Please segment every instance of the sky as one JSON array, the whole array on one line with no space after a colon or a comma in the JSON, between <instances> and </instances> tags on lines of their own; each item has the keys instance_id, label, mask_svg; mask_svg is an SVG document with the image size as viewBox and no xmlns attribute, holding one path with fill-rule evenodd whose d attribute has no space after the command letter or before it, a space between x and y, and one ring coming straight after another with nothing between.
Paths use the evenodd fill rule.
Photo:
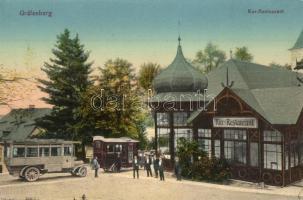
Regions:
<instances>
[{"instance_id":1,"label":"sky","mask_svg":"<svg viewBox=\"0 0 303 200\"><path fill-rule=\"evenodd\" d=\"M91 52L89 61L94 61L94 67L102 66L106 60L118 57L126 59L132 63L136 69L144 62L156 62L164 67L170 64L176 53L178 35L181 34L183 52L187 58L193 59L197 51L203 49L208 42L212 42L229 55L229 50L238 47L247 46L254 57L254 62L262 64L268 64L274 61L281 64L290 63L290 54L288 50L292 47L303 28L303 0L297 0L167 0L37 0L0 0L0 65L10 68L34 68L38 69L52 56L51 51L56 41L56 35L62 33L65 28L69 29L74 36L78 32L81 42L85 45L85 49ZM52 12L52 16L21 16L20 12L29 10ZM247 9L256 10L260 9L267 10L283 10L282 14L250 14Z\"/></svg>"}]
</instances>

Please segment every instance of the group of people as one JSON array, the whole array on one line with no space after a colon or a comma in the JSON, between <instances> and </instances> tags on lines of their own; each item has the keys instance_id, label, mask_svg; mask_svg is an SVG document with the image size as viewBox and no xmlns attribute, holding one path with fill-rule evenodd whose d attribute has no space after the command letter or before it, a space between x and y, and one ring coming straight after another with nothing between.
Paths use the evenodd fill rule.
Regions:
<instances>
[{"instance_id":1,"label":"group of people","mask_svg":"<svg viewBox=\"0 0 303 200\"><path fill-rule=\"evenodd\" d=\"M160 177L160 181L164 181L165 180L164 175L164 165L163 161L162 156L155 156L147 155L145 156L144 165L144 169L146 170L147 176L148 177L153 177L152 169L151 166L153 166L154 173L156 178ZM137 156L134 156L133 163L133 178L139 178L139 169L140 163Z\"/></svg>"},{"instance_id":2,"label":"group of people","mask_svg":"<svg viewBox=\"0 0 303 200\"><path fill-rule=\"evenodd\" d=\"M144 169L146 170L147 176L148 177L153 177L152 167L153 165L153 169L155 177L156 178L160 177L160 181L164 181L165 180L164 173L164 166L163 157L154 155L155 156L147 155L146 155L144 159ZM139 179L139 172L140 164L141 164L136 155L135 155L133 159L132 165L133 169L133 176L134 180L135 178ZM176 156L175 163L175 173L177 180L181 180L181 166L179 162L179 160ZM92 162L92 166L95 171L95 177L98 177L98 171L100 167L100 165L96 157L95 156ZM117 172L120 172L121 166L121 162L120 155L118 155L116 162Z\"/></svg>"}]
</instances>

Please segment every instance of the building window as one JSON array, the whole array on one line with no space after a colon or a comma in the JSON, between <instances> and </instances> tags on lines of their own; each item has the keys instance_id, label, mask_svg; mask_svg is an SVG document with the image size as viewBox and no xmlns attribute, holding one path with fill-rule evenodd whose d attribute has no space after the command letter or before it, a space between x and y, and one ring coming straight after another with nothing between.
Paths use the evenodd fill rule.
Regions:
<instances>
[{"instance_id":1,"label":"building window","mask_svg":"<svg viewBox=\"0 0 303 200\"><path fill-rule=\"evenodd\" d=\"M288 170L289 166L289 149L288 151L289 146L287 144L285 147L285 152L284 156L285 162L285 170Z\"/></svg>"},{"instance_id":2,"label":"building window","mask_svg":"<svg viewBox=\"0 0 303 200\"><path fill-rule=\"evenodd\" d=\"M282 138L282 133L276 130L265 130L264 132L263 130L264 146L264 168L268 169L281 170L282 170L282 144L281 146Z\"/></svg>"},{"instance_id":3,"label":"building window","mask_svg":"<svg viewBox=\"0 0 303 200\"><path fill-rule=\"evenodd\" d=\"M281 145L279 144L264 144L264 168L269 169L281 170L282 168L282 156Z\"/></svg>"},{"instance_id":4,"label":"building window","mask_svg":"<svg viewBox=\"0 0 303 200\"><path fill-rule=\"evenodd\" d=\"M169 114L167 113L157 113L156 116L157 118L156 123L157 121L157 126L168 126L169 124Z\"/></svg>"},{"instance_id":5,"label":"building window","mask_svg":"<svg viewBox=\"0 0 303 200\"><path fill-rule=\"evenodd\" d=\"M176 128L178 129L174 129L175 134L174 139L175 137L174 145L175 143L175 149L176 149L178 145L179 139L183 138L189 141L191 141L193 136L193 134L191 133L193 133L192 129L186 128Z\"/></svg>"},{"instance_id":6,"label":"building window","mask_svg":"<svg viewBox=\"0 0 303 200\"><path fill-rule=\"evenodd\" d=\"M27 147L26 153L26 157L38 157L38 147Z\"/></svg>"},{"instance_id":7,"label":"building window","mask_svg":"<svg viewBox=\"0 0 303 200\"><path fill-rule=\"evenodd\" d=\"M173 118L174 126L187 126L187 122L188 114L187 112L177 112L173 113Z\"/></svg>"},{"instance_id":8,"label":"building window","mask_svg":"<svg viewBox=\"0 0 303 200\"><path fill-rule=\"evenodd\" d=\"M294 167L299 165L299 157L298 153L299 149L296 143L294 142L291 143L290 159L290 163L291 167Z\"/></svg>"},{"instance_id":9,"label":"building window","mask_svg":"<svg viewBox=\"0 0 303 200\"><path fill-rule=\"evenodd\" d=\"M198 144L200 149L204 152L210 157L211 157L211 129L198 129Z\"/></svg>"},{"instance_id":10,"label":"building window","mask_svg":"<svg viewBox=\"0 0 303 200\"><path fill-rule=\"evenodd\" d=\"M17 158L20 157L25 157L25 147L14 147L13 150L13 157Z\"/></svg>"},{"instance_id":11,"label":"building window","mask_svg":"<svg viewBox=\"0 0 303 200\"><path fill-rule=\"evenodd\" d=\"M259 147L258 143L252 143L254 142L250 143L250 165L254 167L258 167L259 165Z\"/></svg>"},{"instance_id":12,"label":"building window","mask_svg":"<svg viewBox=\"0 0 303 200\"><path fill-rule=\"evenodd\" d=\"M229 129L225 129L224 132L224 155L226 159L230 162L238 164L246 164L247 162L246 155L247 141L246 143L247 135L245 130Z\"/></svg>"},{"instance_id":13,"label":"building window","mask_svg":"<svg viewBox=\"0 0 303 200\"><path fill-rule=\"evenodd\" d=\"M221 156L221 141L219 140L214 140L214 149L215 153L214 151L214 155L216 158L220 158Z\"/></svg>"},{"instance_id":14,"label":"building window","mask_svg":"<svg viewBox=\"0 0 303 200\"><path fill-rule=\"evenodd\" d=\"M282 140L282 135L279 131L273 130L275 131L269 130L267 130L263 132L264 134L264 141L269 142L281 142Z\"/></svg>"},{"instance_id":15,"label":"building window","mask_svg":"<svg viewBox=\"0 0 303 200\"><path fill-rule=\"evenodd\" d=\"M198 129L198 137L212 138L211 137L211 129Z\"/></svg>"},{"instance_id":16,"label":"building window","mask_svg":"<svg viewBox=\"0 0 303 200\"><path fill-rule=\"evenodd\" d=\"M163 153L168 153L169 151L169 137L170 129L168 128L159 128L157 129L158 139L158 146L159 150Z\"/></svg>"}]
</instances>

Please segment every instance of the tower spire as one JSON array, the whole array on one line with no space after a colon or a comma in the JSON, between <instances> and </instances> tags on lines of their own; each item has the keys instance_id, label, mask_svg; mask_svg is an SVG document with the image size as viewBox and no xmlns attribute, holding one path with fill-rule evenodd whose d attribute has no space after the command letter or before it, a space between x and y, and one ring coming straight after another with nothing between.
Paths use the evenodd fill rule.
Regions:
<instances>
[{"instance_id":1,"label":"tower spire","mask_svg":"<svg viewBox=\"0 0 303 200\"><path fill-rule=\"evenodd\" d=\"M181 38L179 34L178 39L178 44L180 47L181 43Z\"/></svg>"}]
</instances>

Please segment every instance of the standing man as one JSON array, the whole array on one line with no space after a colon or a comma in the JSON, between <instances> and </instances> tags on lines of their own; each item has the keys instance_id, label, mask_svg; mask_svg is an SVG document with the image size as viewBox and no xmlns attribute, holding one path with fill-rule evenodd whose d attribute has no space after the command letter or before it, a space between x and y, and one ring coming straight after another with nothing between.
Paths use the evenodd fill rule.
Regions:
<instances>
[{"instance_id":1,"label":"standing man","mask_svg":"<svg viewBox=\"0 0 303 200\"><path fill-rule=\"evenodd\" d=\"M151 164L152 160L151 162L151 157L148 155L146 155L145 162L145 168L147 172L147 177L151 176L152 178Z\"/></svg>"},{"instance_id":2,"label":"standing man","mask_svg":"<svg viewBox=\"0 0 303 200\"><path fill-rule=\"evenodd\" d=\"M98 171L100 167L99 162L98 164L97 156L95 156L92 163L93 164L93 168L95 171L95 178L99 177L98 176Z\"/></svg>"},{"instance_id":3,"label":"standing man","mask_svg":"<svg viewBox=\"0 0 303 200\"><path fill-rule=\"evenodd\" d=\"M137 179L139 179L139 163L136 155L135 154L133 161L133 177L135 180L135 172L137 175Z\"/></svg>"},{"instance_id":4,"label":"standing man","mask_svg":"<svg viewBox=\"0 0 303 200\"><path fill-rule=\"evenodd\" d=\"M162 159L162 155L159 159L159 169L160 181L164 181L165 180L164 175L164 164Z\"/></svg>"},{"instance_id":5,"label":"standing man","mask_svg":"<svg viewBox=\"0 0 303 200\"><path fill-rule=\"evenodd\" d=\"M158 178L159 163L159 159L158 156L154 155L153 164L154 171L155 173L155 177Z\"/></svg>"},{"instance_id":6,"label":"standing man","mask_svg":"<svg viewBox=\"0 0 303 200\"><path fill-rule=\"evenodd\" d=\"M117 156L116 164L117 168L117 172L120 173L121 168L122 164L121 157L120 158L120 153L118 153Z\"/></svg>"}]
</instances>

